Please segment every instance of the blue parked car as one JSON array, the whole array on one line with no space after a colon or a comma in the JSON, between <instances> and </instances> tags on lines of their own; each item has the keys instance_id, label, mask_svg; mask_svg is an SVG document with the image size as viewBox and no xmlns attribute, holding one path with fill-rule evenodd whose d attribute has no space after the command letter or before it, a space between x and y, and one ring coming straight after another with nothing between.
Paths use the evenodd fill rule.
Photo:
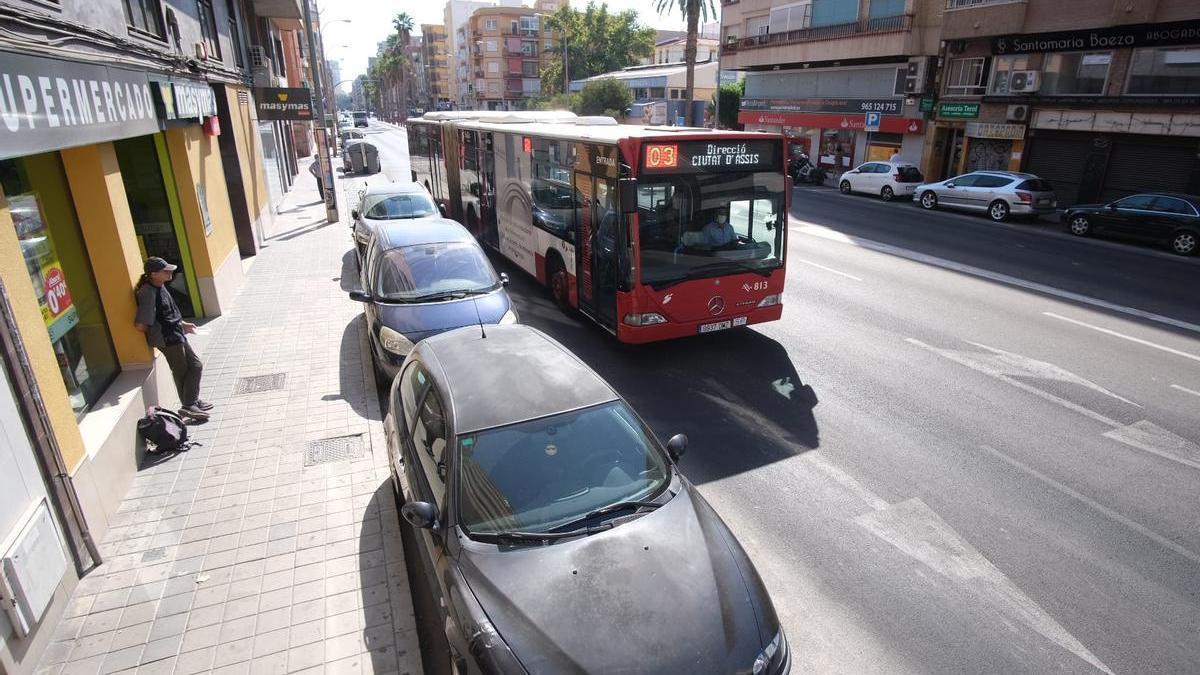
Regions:
<instances>
[{"instance_id":1,"label":"blue parked car","mask_svg":"<svg viewBox=\"0 0 1200 675\"><path fill-rule=\"evenodd\" d=\"M508 283L507 275L497 274L476 240L461 224L447 219L426 219L419 222L387 223L378 228L365 253L360 273L361 288L350 292L350 299L364 303L368 332L377 371L390 384L410 350L422 339L452 329L470 325L516 323L518 317L504 288Z\"/></svg>"}]
</instances>

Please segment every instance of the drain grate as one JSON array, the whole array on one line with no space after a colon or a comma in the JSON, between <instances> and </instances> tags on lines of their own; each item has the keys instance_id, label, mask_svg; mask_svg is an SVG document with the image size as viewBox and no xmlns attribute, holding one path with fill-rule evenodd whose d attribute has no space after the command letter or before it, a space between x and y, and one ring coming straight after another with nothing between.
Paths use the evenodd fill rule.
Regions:
<instances>
[{"instance_id":1,"label":"drain grate","mask_svg":"<svg viewBox=\"0 0 1200 675\"><path fill-rule=\"evenodd\" d=\"M316 440L309 443L305 450L304 466L310 466L342 460L363 458L365 451L365 447L361 434L357 434Z\"/></svg>"},{"instance_id":2,"label":"drain grate","mask_svg":"<svg viewBox=\"0 0 1200 675\"><path fill-rule=\"evenodd\" d=\"M142 557L142 562L147 563L160 561L166 559L166 551L164 547L156 547L145 551Z\"/></svg>"},{"instance_id":3,"label":"drain grate","mask_svg":"<svg viewBox=\"0 0 1200 675\"><path fill-rule=\"evenodd\" d=\"M236 383L234 391L234 395L257 393L261 392L282 390L286 380L286 373L274 373L268 374L239 378Z\"/></svg>"}]
</instances>

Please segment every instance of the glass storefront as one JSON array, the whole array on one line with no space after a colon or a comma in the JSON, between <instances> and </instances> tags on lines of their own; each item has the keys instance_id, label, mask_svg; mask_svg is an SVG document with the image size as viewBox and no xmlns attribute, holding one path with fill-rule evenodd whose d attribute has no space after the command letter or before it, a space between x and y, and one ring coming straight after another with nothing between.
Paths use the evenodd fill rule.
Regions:
<instances>
[{"instance_id":1,"label":"glass storefront","mask_svg":"<svg viewBox=\"0 0 1200 675\"><path fill-rule=\"evenodd\" d=\"M163 166L169 171L164 148L159 147L161 141L153 135L117 140L114 144L131 213L143 257L156 256L181 267L181 273L177 273L167 286L185 318L199 316L198 289L178 211L178 201L173 192L174 187L165 180Z\"/></svg>"},{"instance_id":2,"label":"glass storefront","mask_svg":"<svg viewBox=\"0 0 1200 675\"><path fill-rule=\"evenodd\" d=\"M270 122L259 122L258 126L263 157L263 166L270 204L273 210L278 204L286 188L284 184L280 153L277 143L274 124Z\"/></svg>"},{"instance_id":3,"label":"glass storefront","mask_svg":"<svg viewBox=\"0 0 1200 675\"><path fill-rule=\"evenodd\" d=\"M0 162L0 184L6 197L28 271L73 409L80 416L97 400L120 371L90 262L59 155L53 152Z\"/></svg>"}]
</instances>

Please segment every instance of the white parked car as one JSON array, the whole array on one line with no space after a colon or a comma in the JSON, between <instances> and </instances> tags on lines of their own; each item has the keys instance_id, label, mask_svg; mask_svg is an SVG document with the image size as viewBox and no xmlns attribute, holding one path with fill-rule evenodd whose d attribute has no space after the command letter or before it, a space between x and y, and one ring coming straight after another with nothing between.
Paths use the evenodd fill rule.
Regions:
<instances>
[{"instance_id":1,"label":"white parked car","mask_svg":"<svg viewBox=\"0 0 1200 675\"><path fill-rule=\"evenodd\" d=\"M901 161L878 161L864 163L853 169L842 174L839 185L841 193L859 192L877 195L884 201L890 201L897 196L904 198L911 198L917 185L923 182L924 178L916 165Z\"/></svg>"}]
</instances>

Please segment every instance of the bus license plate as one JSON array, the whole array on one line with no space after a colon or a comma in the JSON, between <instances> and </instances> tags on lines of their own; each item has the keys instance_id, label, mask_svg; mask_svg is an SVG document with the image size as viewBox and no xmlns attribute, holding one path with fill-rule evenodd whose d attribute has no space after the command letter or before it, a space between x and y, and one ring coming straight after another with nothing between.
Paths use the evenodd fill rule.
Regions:
<instances>
[{"instance_id":1,"label":"bus license plate","mask_svg":"<svg viewBox=\"0 0 1200 675\"><path fill-rule=\"evenodd\" d=\"M699 325L699 333L703 334L728 329L732 327L746 325L747 321L747 317L736 317L735 319Z\"/></svg>"}]
</instances>

